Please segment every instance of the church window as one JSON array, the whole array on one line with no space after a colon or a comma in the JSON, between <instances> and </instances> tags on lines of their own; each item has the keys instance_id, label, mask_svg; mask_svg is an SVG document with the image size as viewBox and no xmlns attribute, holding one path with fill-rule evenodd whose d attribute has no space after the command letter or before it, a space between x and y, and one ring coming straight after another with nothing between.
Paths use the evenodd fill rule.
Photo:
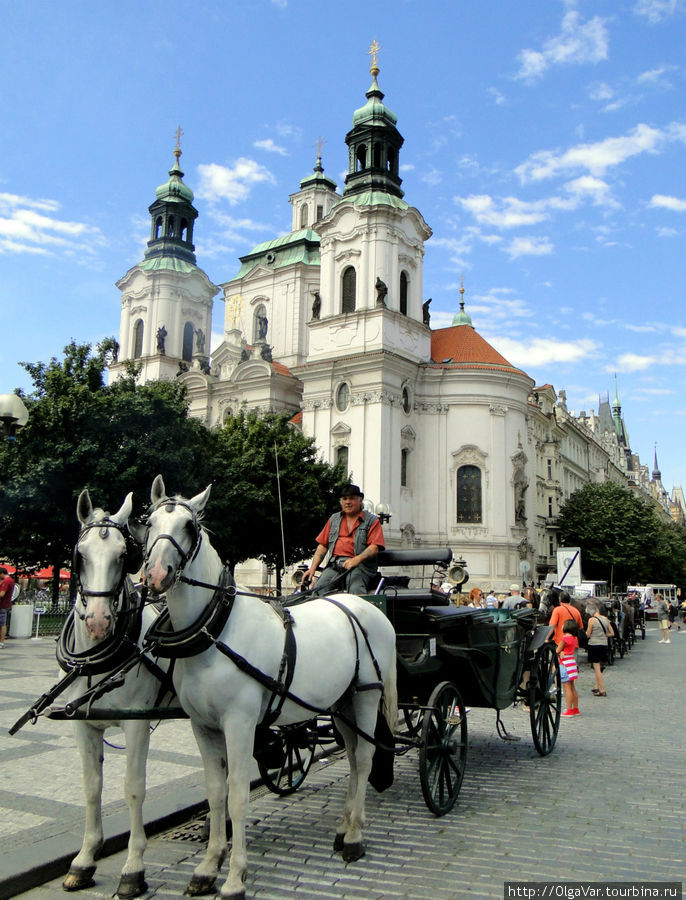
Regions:
<instances>
[{"instance_id":1,"label":"church window","mask_svg":"<svg viewBox=\"0 0 686 900\"><path fill-rule=\"evenodd\" d=\"M402 390L402 406L403 410L406 414L410 413L412 408L412 404L410 392L408 387L404 386Z\"/></svg>"},{"instance_id":2,"label":"church window","mask_svg":"<svg viewBox=\"0 0 686 900\"><path fill-rule=\"evenodd\" d=\"M552 480L553 476L552 469L552 459L547 459L547 476L548 480Z\"/></svg>"},{"instance_id":3,"label":"church window","mask_svg":"<svg viewBox=\"0 0 686 900\"><path fill-rule=\"evenodd\" d=\"M173 237L175 233L174 228L175 230L175 221L172 215L168 220L167 225L167 236Z\"/></svg>"},{"instance_id":4,"label":"church window","mask_svg":"<svg viewBox=\"0 0 686 900\"><path fill-rule=\"evenodd\" d=\"M154 235L154 239L159 239L162 233L163 220L160 215L155 221Z\"/></svg>"},{"instance_id":5,"label":"church window","mask_svg":"<svg viewBox=\"0 0 686 900\"><path fill-rule=\"evenodd\" d=\"M316 210L316 220L318 221L322 219L323 217L323 205L317 205Z\"/></svg>"},{"instance_id":6,"label":"church window","mask_svg":"<svg viewBox=\"0 0 686 900\"><path fill-rule=\"evenodd\" d=\"M367 150L366 145L362 144L357 148L356 155L356 171L362 171L366 169L367 163Z\"/></svg>"},{"instance_id":7,"label":"church window","mask_svg":"<svg viewBox=\"0 0 686 900\"><path fill-rule=\"evenodd\" d=\"M397 174L397 156L394 150L389 148L388 152L387 163L387 171L391 174Z\"/></svg>"},{"instance_id":8,"label":"church window","mask_svg":"<svg viewBox=\"0 0 686 900\"><path fill-rule=\"evenodd\" d=\"M335 400L337 409L342 412L346 410L350 403L350 388L347 382L341 382L336 391Z\"/></svg>"},{"instance_id":9,"label":"church window","mask_svg":"<svg viewBox=\"0 0 686 900\"><path fill-rule=\"evenodd\" d=\"M481 523L482 519L481 476L481 471L477 466L469 465L463 465L457 471L457 523Z\"/></svg>"},{"instance_id":10,"label":"church window","mask_svg":"<svg viewBox=\"0 0 686 900\"><path fill-rule=\"evenodd\" d=\"M340 465L346 478L348 477L349 449L347 446L340 446L336 448L335 455L335 464Z\"/></svg>"},{"instance_id":11,"label":"church window","mask_svg":"<svg viewBox=\"0 0 686 900\"><path fill-rule=\"evenodd\" d=\"M374 145L373 154L373 166L376 168L382 168L382 145L377 141Z\"/></svg>"},{"instance_id":12,"label":"church window","mask_svg":"<svg viewBox=\"0 0 686 900\"><path fill-rule=\"evenodd\" d=\"M400 276L400 311L403 315L407 315L408 311L408 281L407 274L403 271Z\"/></svg>"},{"instance_id":13,"label":"church window","mask_svg":"<svg viewBox=\"0 0 686 900\"><path fill-rule=\"evenodd\" d=\"M193 350L194 327L191 322L187 322L184 327L183 338L182 359L187 362L192 362Z\"/></svg>"},{"instance_id":14,"label":"church window","mask_svg":"<svg viewBox=\"0 0 686 900\"><path fill-rule=\"evenodd\" d=\"M308 224L308 204L302 204L300 212L300 228L306 228Z\"/></svg>"},{"instance_id":15,"label":"church window","mask_svg":"<svg viewBox=\"0 0 686 900\"><path fill-rule=\"evenodd\" d=\"M188 224L186 219L182 219L180 227L180 238L183 242L188 240Z\"/></svg>"},{"instance_id":16,"label":"church window","mask_svg":"<svg viewBox=\"0 0 686 900\"><path fill-rule=\"evenodd\" d=\"M342 313L349 313L355 311L356 303L356 272L354 267L350 266L343 271L342 284Z\"/></svg>"},{"instance_id":17,"label":"church window","mask_svg":"<svg viewBox=\"0 0 686 900\"><path fill-rule=\"evenodd\" d=\"M408 467L410 454L410 450L404 447L401 451L401 456L400 477L401 487L408 487Z\"/></svg>"},{"instance_id":18,"label":"church window","mask_svg":"<svg viewBox=\"0 0 686 900\"><path fill-rule=\"evenodd\" d=\"M138 319L134 326L133 339L133 358L136 359L141 358L143 353L143 344L144 324L142 319Z\"/></svg>"}]
</instances>

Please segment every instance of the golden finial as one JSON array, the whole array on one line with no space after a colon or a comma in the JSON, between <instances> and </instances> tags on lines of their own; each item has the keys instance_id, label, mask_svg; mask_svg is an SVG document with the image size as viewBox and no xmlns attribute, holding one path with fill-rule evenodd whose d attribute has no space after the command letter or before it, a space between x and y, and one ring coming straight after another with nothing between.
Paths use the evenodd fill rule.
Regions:
<instances>
[{"instance_id":1,"label":"golden finial","mask_svg":"<svg viewBox=\"0 0 686 900\"><path fill-rule=\"evenodd\" d=\"M176 143L174 153L178 162L179 158L182 153L180 146L180 139L184 132L179 124L175 133L176 139Z\"/></svg>"},{"instance_id":2,"label":"golden finial","mask_svg":"<svg viewBox=\"0 0 686 900\"><path fill-rule=\"evenodd\" d=\"M380 70L378 66L377 60L377 56L378 52L382 49L375 37L369 49L368 54L372 56L372 64L370 68L370 73L375 77L378 75Z\"/></svg>"},{"instance_id":3,"label":"golden finial","mask_svg":"<svg viewBox=\"0 0 686 900\"><path fill-rule=\"evenodd\" d=\"M460 293L461 297L460 302L460 310L464 312L464 277L462 274L460 285Z\"/></svg>"},{"instance_id":4,"label":"golden finial","mask_svg":"<svg viewBox=\"0 0 686 900\"><path fill-rule=\"evenodd\" d=\"M320 136L317 140L315 144L317 151L317 160L321 160L323 145L327 142L324 138Z\"/></svg>"}]
</instances>

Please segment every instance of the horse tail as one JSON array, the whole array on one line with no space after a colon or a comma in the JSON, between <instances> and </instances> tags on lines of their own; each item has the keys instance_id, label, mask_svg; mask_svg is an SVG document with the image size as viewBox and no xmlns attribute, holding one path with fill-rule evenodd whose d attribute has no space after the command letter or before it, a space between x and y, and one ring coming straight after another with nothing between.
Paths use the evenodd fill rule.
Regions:
<instances>
[{"instance_id":1,"label":"horse tail","mask_svg":"<svg viewBox=\"0 0 686 900\"><path fill-rule=\"evenodd\" d=\"M396 653L394 648L390 663L389 670L384 686L382 700L382 711L391 732L394 735L397 728L398 706L397 681L397 672Z\"/></svg>"}]
</instances>

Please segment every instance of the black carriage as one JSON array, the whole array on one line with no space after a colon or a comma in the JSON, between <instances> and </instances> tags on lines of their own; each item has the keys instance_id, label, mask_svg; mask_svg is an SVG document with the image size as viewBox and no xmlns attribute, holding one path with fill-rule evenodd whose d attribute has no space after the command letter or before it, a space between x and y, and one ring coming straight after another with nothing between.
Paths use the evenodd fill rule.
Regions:
<instances>
[{"instance_id":1,"label":"black carriage","mask_svg":"<svg viewBox=\"0 0 686 900\"><path fill-rule=\"evenodd\" d=\"M540 755L548 755L555 746L561 714L561 687L555 647L547 640L548 626L538 626L536 610L486 610L455 606L450 595L431 586L410 587L408 576L381 576L376 593L365 598L383 610L396 630L399 706L405 719L406 733L397 737L396 752L418 747L420 783L426 804L437 816L447 813L456 802L465 771L468 750L467 707L494 708L500 737L508 737L499 713L516 702L528 707L534 746ZM273 729L264 743L270 750L256 755L264 783L276 793L292 793L304 780L318 744L335 742L331 724L316 719L308 725ZM444 582L453 557L449 548L387 551L378 554L380 567L429 566L431 585Z\"/></svg>"}]
</instances>

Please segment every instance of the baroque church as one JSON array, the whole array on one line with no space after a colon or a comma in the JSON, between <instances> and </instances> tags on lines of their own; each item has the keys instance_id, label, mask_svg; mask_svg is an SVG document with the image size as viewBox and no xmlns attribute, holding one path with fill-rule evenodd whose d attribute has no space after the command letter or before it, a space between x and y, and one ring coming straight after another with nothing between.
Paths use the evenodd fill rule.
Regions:
<instances>
[{"instance_id":1,"label":"baroque church","mask_svg":"<svg viewBox=\"0 0 686 900\"><path fill-rule=\"evenodd\" d=\"M119 359L110 368L115 379L125 359L142 363L141 380L178 379L187 387L191 412L213 428L242 408L292 412L294 424L314 439L323 458L331 463L342 461L378 512L393 512L384 528L387 547L449 546L466 558L473 583L506 591L511 582L534 581L555 566L554 516L563 502L561 441L550 435L557 395L549 385L538 397L533 380L503 357L479 335L464 307L464 290L451 328L432 329L423 287L424 246L433 233L419 211L406 201L399 172L403 139L378 83L379 68L374 54L365 104L355 111L347 135L348 171L342 191L324 172L320 152L313 171L290 197L291 232L257 245L241 259L237 273L218 287L197 264L192 240L197 212L180 168L178 139L173 167L150 207L151 232L143 260L116 283L122 294ZM209 346L213 301L221 290L225 306L223 341L211 354ZM257 563L243 580L257 586L267 580Z\"/></svg>"}]
</instances>

